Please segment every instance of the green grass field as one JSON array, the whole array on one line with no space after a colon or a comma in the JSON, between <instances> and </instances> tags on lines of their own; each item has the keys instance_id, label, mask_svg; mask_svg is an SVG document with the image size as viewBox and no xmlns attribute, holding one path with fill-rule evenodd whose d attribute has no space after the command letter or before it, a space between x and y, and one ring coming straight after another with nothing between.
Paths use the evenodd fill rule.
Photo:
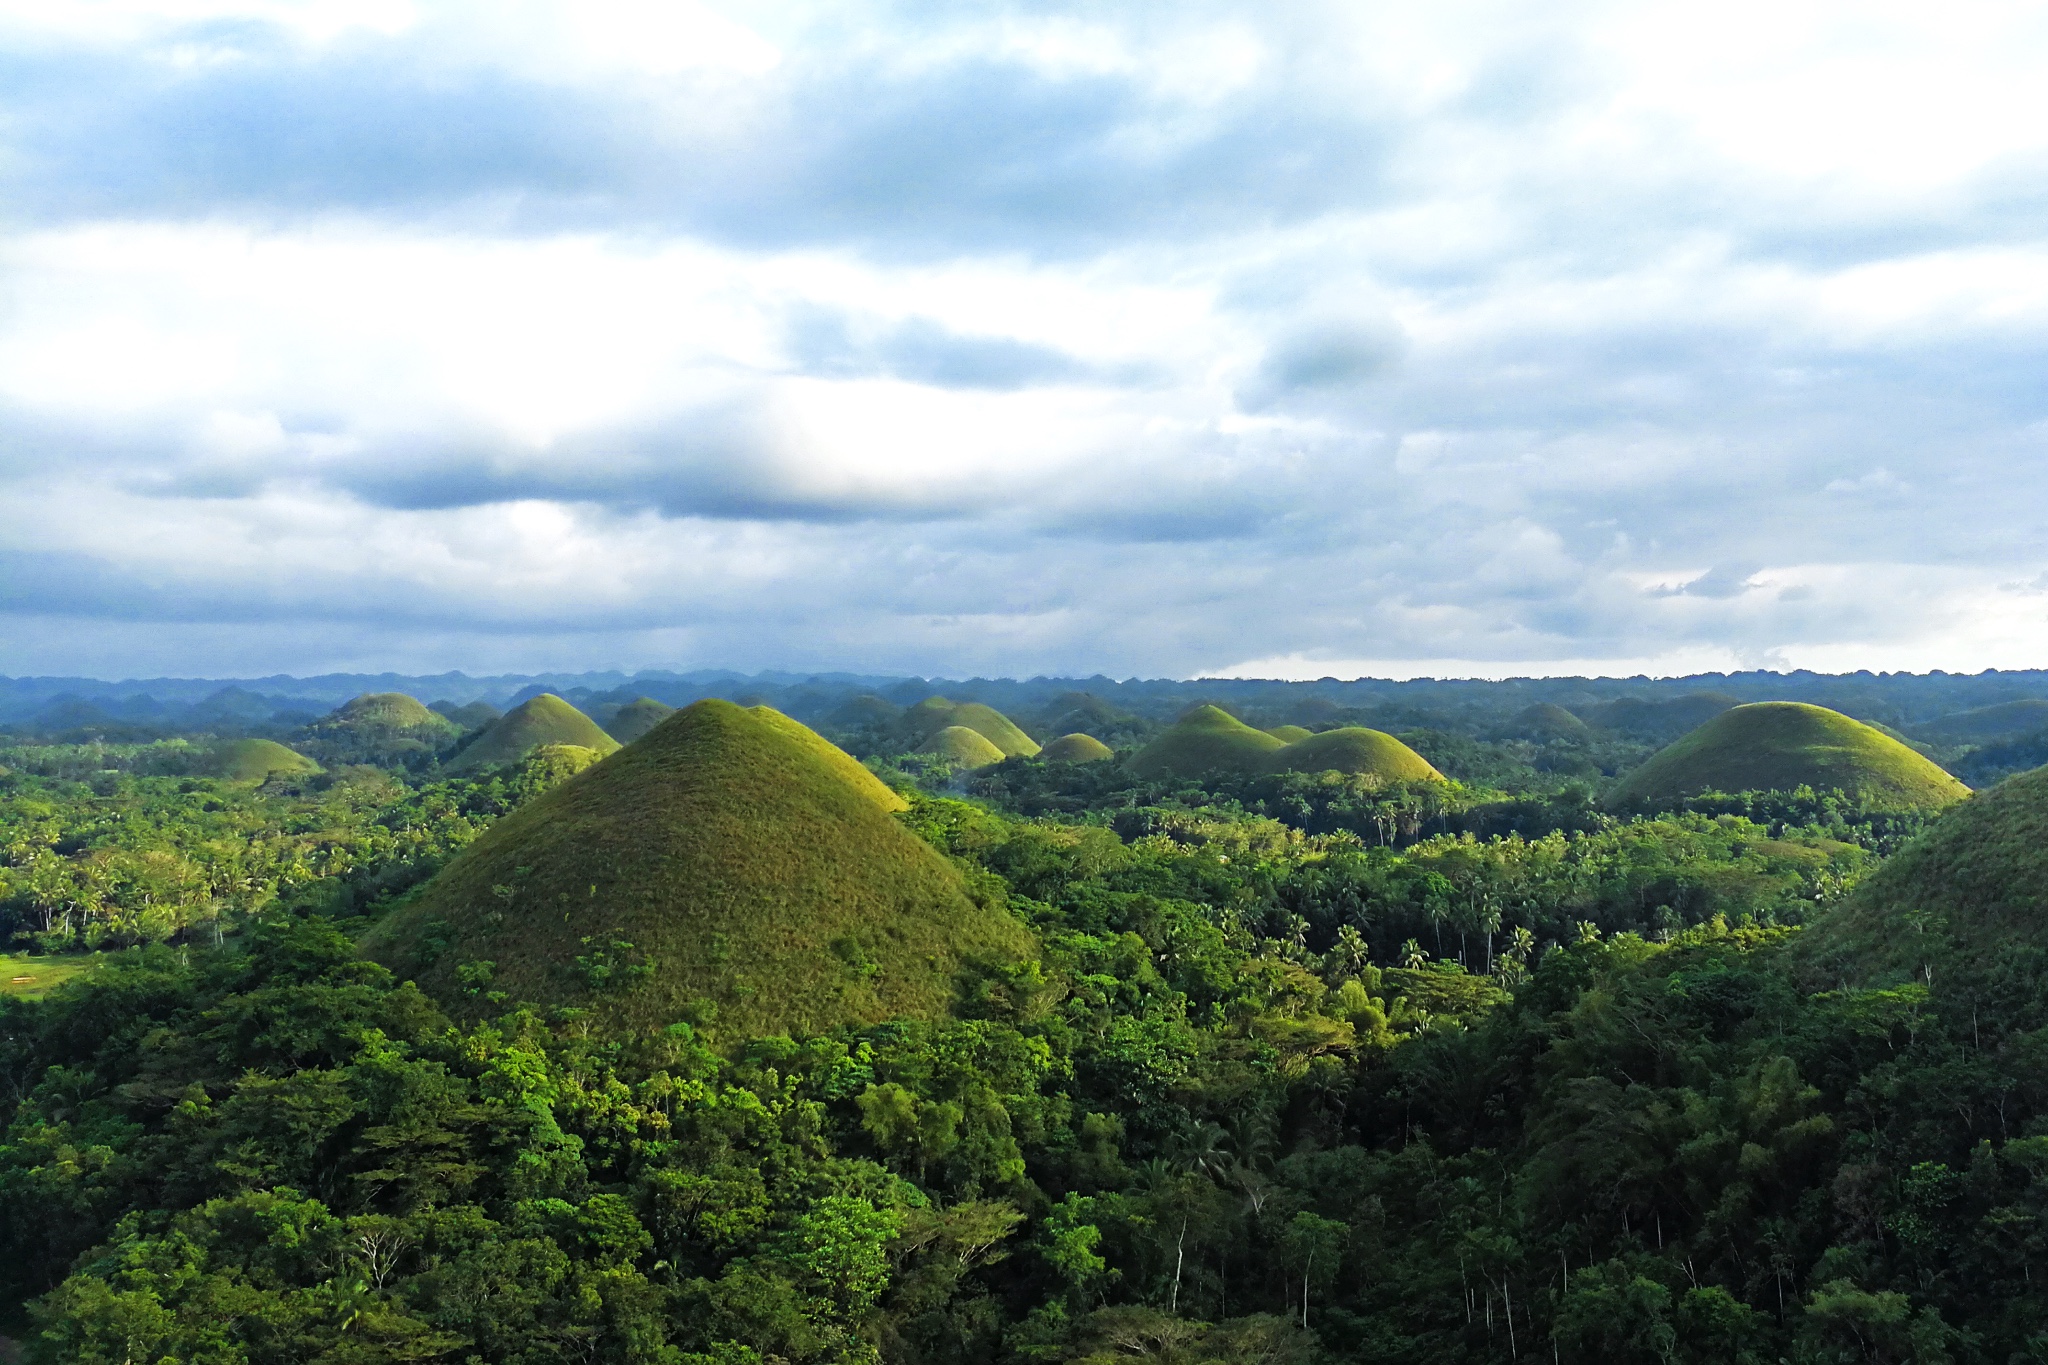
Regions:
<instances>
[{"instance_id":1,"label":"green grass field","mask_svg":"<svg viewBox=\"0 0 2048 1365\"><path fill-rule=\"evenodd\" d=\"M586 1007L603 1025L638 1030L686 1018L700 999L714 1002L722 1039L948 1013L956 972L968 958L1018 958L1032 953L1030 933L1003 908L975 903L954 866L890 815L903 801L852 759L797 723L772 711L708 699L681 710L638 741L503 819L450 863L416 900L371 929L363 945L462 1014L483 1010L480 961L494 963L488 986L518 1001Z\"/></svg>"},{"instance_id":2,"label":"green grass field","mask_svg":"<svg viewBox=\"0 0 2048 1365\"><path fill-rule=\"evenodd\" d=\"M0 994L31 999L40 997L64 982L92 970L98 963L97 955L32 956L27 954L0 954Z\"/></svg>"},{"instance_id":3,"label":"green grass field","mask_svg":"<svg viewBox=\"0 0 2048 1365\"><path fill-rule=\"evenodd\" d=\"M1616 808L1647 808L1706 791L1791 791L1803 786L1819 791L1839 790L1908 807L1937 809L1969 795L1965 785L1925 757L1879 731L1832 710L1803 703L1771 702L1739 706L1724 712L1663 749L1621 780L1608 800Z\"/></svg>"}]
</instances>

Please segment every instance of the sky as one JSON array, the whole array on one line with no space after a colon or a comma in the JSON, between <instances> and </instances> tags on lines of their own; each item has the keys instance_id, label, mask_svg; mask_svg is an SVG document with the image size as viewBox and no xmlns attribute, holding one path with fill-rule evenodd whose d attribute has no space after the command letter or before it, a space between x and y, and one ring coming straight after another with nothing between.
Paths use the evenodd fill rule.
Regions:
<instances>
[{"instance_id":1,"label":"sky","mask_svg":"<svg viewBox=\"0 0 2048 1365\"><path fill-rule=\"evenodd\" d=\"M1781 668L1966 671L2048 665L2048 17L2041 4L1553 3L726 4L691 1L0 0L0 673L110 676L715 667L1001 675L1492 676Z\"/></svg>"}]
</instances>

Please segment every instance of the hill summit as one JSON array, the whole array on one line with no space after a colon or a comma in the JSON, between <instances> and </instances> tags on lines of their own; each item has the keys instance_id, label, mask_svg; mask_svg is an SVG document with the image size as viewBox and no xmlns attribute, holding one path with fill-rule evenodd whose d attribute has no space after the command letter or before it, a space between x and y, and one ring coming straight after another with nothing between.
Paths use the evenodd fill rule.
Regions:
<instances>
[{"instance_id":1,"label":"hill summit","mask_svg":"<svg viewBox=\"0 0 2048 1365\"><path fill-rule=\"evenodd\" d=\"M1211 771L1250 773L1264 770L1269 756L1286 746L1281 739L1250 726L1215 705L1204 704L1189 711L1178 722L1132 756L1128 763L1132 771L1145 778L1194 778Z\"/></svg>"},{"instance_id":2,"label":"hill summit","mask_svg":"<svg viewBox=\"0 0 2048 1365\"><path fill-rule=\"evenodd\" d=\"M309 775L320 772L320 766L312 760L277 742L261 738L244 738L225 742L215 746L204 758L203 771L231 782L260 784L273 776Z\"/></svg>"},{"instance_id":3,"label":"hill summit","mask_svg":"<svg viewBox=\"0 0 2048 1365\"><path fill-rule=\"evenodd\" d=\"M910 708L903 716L901 723L913 750L920 751L940 730L953 726L964 727L977 733L987 740L1005 757L1030 757L1038 754L1041 746L1006 716L985 704L974 702L958 702L942 697L930 697Z\"/></svg>"},{"instance_id":4,"label":"hill summit","mask_svg":"<svg viewBox=\"0 0 2048 1365\"><path fill-rule=\"evenodd\" d=\"M630 744L650 731L676 709L652 698L642 696L619 707L607 721L604 727L608 733L622 744Z\"/></svg>"},{"instance_id":5,"label":"hill summit","mask_svg":"<svg viewBox=\"0 0 2048 1365\"><path fill-rule=\"evenodd\" d=\"M713 1001L723 1038L823 1029L896 1017L940 1018L949 1010L955 973L968 958L1016 958L1032 951L1028 931L999 906L976 904L953 865L889 815L902 802L849 757L804 727L770 709L705 699L679 711L631 746L545 793L489 829L453 860L415 900L370 930L364 948L461 1010L463 966L473 983L488 961L492 987L516 1000L583 1006L609 1026L650 1027L686 1017L697 1000Z\"/></svg>"},{"instance_id":6,"label":"hill summit","mask_svg":"<svg viewBox=\"0 0 2048 1365\"><path fill-rule=\"evenodd\" d=\"M1349 726L1317 733L1296 741L1268 757L1268 766L1275 770L1309 772L1337 771L1348 774L1376 777L1385 782L1442 781L1444 776L1423 757L1394 736L1366 727Z\"/></svg>"},{"instance_id":7,"label":"hill summit","mask_svg":"<svg viewBox=\"0 0 2048 1365\"><path fill-rule=\"evenodd\" d=\"M1657 753L1623 779L1608 799L1613 807L1646 807L1708 791L1791 790L1804 786L1820 791L1838 790L1906 807L1940 808L1968 795L1968 787L1926 758L1874 728L1827 708L1802 703L1768 702L1738 706L1725 711Z\"/></svg>"},{"instance_id":8,"label":"hill summit","mask_svg":"<svg viewBox=\"0 0 2048 1365\"><path fill-rule=\"evenodd\" d=\"M544 694L529 699L491 723L445 765L450 772L465 773L518 761L534 750L547 745L564 745L590 749L602 756L619 749L619 743L576 707L554 694Z\"/></svg>"}]
</instances>

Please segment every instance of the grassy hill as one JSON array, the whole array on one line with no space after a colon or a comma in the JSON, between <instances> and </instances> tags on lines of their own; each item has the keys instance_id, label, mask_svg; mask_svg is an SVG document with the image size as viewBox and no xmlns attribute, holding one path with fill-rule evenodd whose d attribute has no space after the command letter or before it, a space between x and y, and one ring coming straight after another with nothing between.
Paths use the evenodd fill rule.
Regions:
<instances>
[{"instance_id":1,"label":"grassy hill","mask_svg":"<svg viewBox=\"0 0 2048 1365\"><path fill-rule=\"evenodd\" d=\"M641 697L622 706L608 719L603 728L622 745L631 743L650 731L668 716L674 713L674 708L652 698Z\"/></svg>"},{"instance_id":2,"label":"grassy hill","mask_svg":"<svg viewBox=\"0 0 2048 1365\"><path fill-rule=\"evenodd\" d=\"M1396 738L1381 731L1355 726L1325 731L1287 745L1268 757L1268 767L1276 771L1324 772L1333 770L1349 774L1375 776L1386 782L1443 780L1442 774L1416 752Z\"/></svg>"},{"instance_id":3,"label":"grassy hill","mask_svg":"<svg viewBox=\"0 0 2048 1365\"><path fill-rule=\"evenodd\" d=\"M1211 771L1250 773L1265 770L1270 755L1285 747L1283 741L1263 731L1252 728L1214 705L1201 705L1186 714L1177 723L1133 755L1129 767L1140 776L1192 778Z\"/></svg>"},{"instance_id":4,"label":"grassy hill","mask_svg":"<svg viewBox=\"0 0 2048 1365\"><path fill-rule=\"evenodd\" d=\"M1812 932L1814 952L1831 960L1831 972L1855 979L1922 976L1951 965L1992 966L2021 944L2039 954L2048 949L2048 767L2015 776L1954 806L1823 915Z\"/></svg>"},{"instance_id":5,"label":"grassy hill","mask_svg":"<svg viewBox=\"0 0 2048 1365\"><path fill-rule=\"evenodd\" d=\"M1044 747L1039 756L1047 762L1068 763L1087 763L1113 758L1113 751L1099 740L1085 733L1072 733L1057 738Z\"/></svg>"},{"instance_id":6,"label":"grassy hill","mask_svg":"<svg viewBox=\"0 0 2048 1365\"><path fill-rule=\"evenodd\" d=\"M275 741L257 738L245 738L218 744L205 756L204 769L208 774L234 782L261 783L273 775L298 775L318 773L322 767L311 759Z\"/></svg>"},{"instance_id":7,"label":"grassy hill","mask_svg":"<svg viewBox=\"0 0 2048 1365\"><path fill-rule=\"evenodd\" d=\"M481 732L446 765L448 772L469 773L518 761L542 745L566 745L592 749L603 755L617 750L621 745L574 706L554 694L542 694L518 705Z\"/></svg>"},{"instance_id":8,"label":"grassy hill","mask_svg":"<svg viewBox=\"0 0 2048 1365\"><path fill-rule=\"evenodd\" d=\"M1621 780L1608 800L1616 808L1650 808L1704 791L1789 790L1805 785L1820 791L1836 789L1909 807L1938 808L1967 796L1968 787L1927 759L1879 731L1832 710L1803 703L1769 702L1739 706L1724 712L1662 750Z\"/></svg>"},{"instance_id":9,"label":"grassy hill","mask_svg":"<svg viewBox=\"0 0 2048 1365\"><path fill-rule=\"evenodd\" d=\"M888 789L813 733L772 711L708 699L681 710L640 740L503 819L455 858L415 901L372 928L363 946L459 1010L466 1009L459 965L494 962L492 986L514 999L588 1006L604 1024L644 1029L683 1017L698 999L715 1001L723 1039L905 1016L935 1018L948 1012L955 971L968 957L1017 957L1031 952L1029 933L1002 908L975 904L952 865L893 818L872 788Z\"/></svg>"},{"instance_id":10,"label":"grassy hill","mask_svg":"<svg viewBox=\"0 0 2048 1365\"><path fill-rule=\"evenodd\" d=\"M490 703L480 700L462 704L441 700L430 704L428 709L452 722L465 731L480 729L499 718L502 712Z\"/></svg>"},{"instance_id":11,"label":"grassy hill","mask_svg":"<svg viewBox=\"0 0 2048 1365\"><path fill-rule=\"evenodd\" d=\"M1286 744L1292 744L1311 737L1314 732L1301 725L1285 724L1266 728L1266 732L1281 740Z\"/></svg>"},{"instance_id":12,"label":"grassy hill","mask_svg":"<svg viewBox=\"0 0 2048 1365\"><path fill-rule=\"evenodd\" d=\"M2048 699L2027 698L1955 713L1912 727L1915 737L1947 744L1982 744L2048 729Z\"/></svg>"},{"instance_id":13,"label":"grassy hill","mask_svg":"<svg viewBox=\"0 0 2048 1365\"><path fill-rule=\"evenodd\" d=\"M952 725L938 730L924 742L920 752L933 754L959 767L976 768L987 767L1002 761L1007 756L979 732L962 725Z\"/></svg>"},{"instance_id":14,"label":"grassy hill","mask_svg":"<svg viewBox=\"0 0 2048 1365\"><path fill-rule=\"evenodd\" d=\"M1702 725L1716 716L1740 704L1739 698L1725 693L1704 691L1687 693L1667 699L1625 697L1581 708L1580 717L1591 727L1654 742L1676 738Z\"/></svg>"},{"instance_id":15,"label":"grassy hill","mask_svg":"<svg viewBox=\"0 0 2048 1365\"><path fill-rule=\"evenodd\" d=\"M1525 708L1512 717L1504 728L1507 733L1536 740L1571 739L1587 740L1593 732L1583 719L1556 703L1539 702Z\"/></svg>"},{"instance_id":16,"label":"grassy hill","mask_svg":"<svg viewBox=\"0 0 2048 1365\"><path fill-rule=\"evenodd\" d=\"M398 692L360 695L305 728L296 739L308 753L329 766L354 763L399 763L425 758L453 743L464 731L456 722L427 708L415 698Z\"/></svg>"},{"instance_id":17,"label":"grassy hill","mask_svg":"<svg viewBox=\"0 0 2048 1365\"><path fill-rule=\"evenodd\" d=\"M900 723L912 752L924 752L926 743L939 731L949 726L962 726L980 734L1005 756L1035 756L1039 751L1040 745L1003 714L981 703L957 702L941 697L932 697L920 702L905 713Z\"/></svg>"}]
</instances>

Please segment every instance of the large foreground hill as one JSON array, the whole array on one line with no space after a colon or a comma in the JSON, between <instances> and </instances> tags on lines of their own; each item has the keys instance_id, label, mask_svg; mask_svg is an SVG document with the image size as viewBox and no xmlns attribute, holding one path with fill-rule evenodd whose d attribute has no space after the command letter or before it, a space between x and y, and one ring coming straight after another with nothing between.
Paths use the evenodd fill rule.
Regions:
<instances>
[{"instance_id":1,"label":"large foreground hill","mask_svg":"<svg viewBox=\"0 0 2048 1365\"><path fill-rule=\"evenodd\" d=\"M414 902L374 928L365 948L459 1009L488 971L488 986L516 1000L583 1006L607 1023L643 1027L685 1018L709 1000L724 1036L813 1031L893 1017L934 1018L947 1013L957 970L972 957L1016 957L1030 950L1028 933L1001 908L975 904L953 866L891 817L900 800L846 756L786 716L704 700L678 712L645 736L501 821L455 859Z\"/></svg>"}]
</instances>

